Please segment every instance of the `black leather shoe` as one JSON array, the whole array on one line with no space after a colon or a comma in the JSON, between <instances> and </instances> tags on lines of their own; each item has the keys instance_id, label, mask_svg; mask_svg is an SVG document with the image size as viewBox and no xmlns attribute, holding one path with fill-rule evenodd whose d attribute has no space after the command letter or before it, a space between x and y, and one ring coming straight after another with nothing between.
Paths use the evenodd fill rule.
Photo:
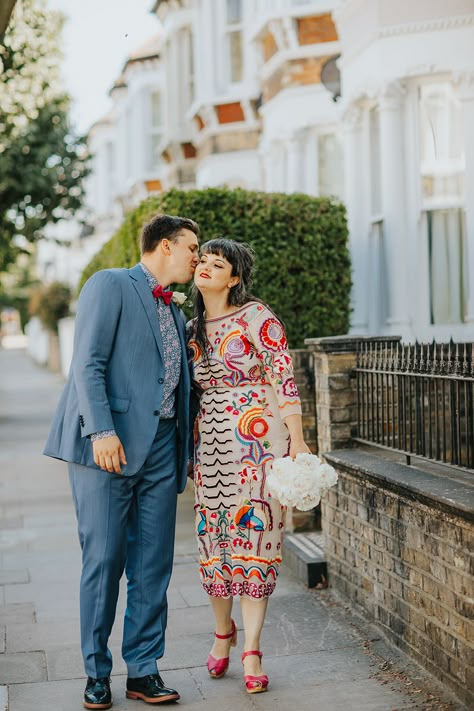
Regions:
<instances>
[{"instance_id":1,"label":"black leather shoe","mask_svg":"<svg viewBox=\"0 0 474 711\"><path fill-rule=\"evenodd\" d=\"M126 697L130 699L138 700L140 699L148 703L156 704L161 702L176 701L181 697L174 689L166 688L163 681L159 674L152 674L144 677L134 678L127 678L127 684Z\"/></svg>"},{"instance_id":2,"label":"black leather shoe","mask_svg":"<svg viewBox=\"0 0 474 711\"><path fill-rule=\"evenodd\" d=\"M110 686L110 680L108 677L102 678L96 678L88 677L84 695L84 700L83 704L86 709L109 709L112 705L112 698Z\"/></svg>"}]
</instances>

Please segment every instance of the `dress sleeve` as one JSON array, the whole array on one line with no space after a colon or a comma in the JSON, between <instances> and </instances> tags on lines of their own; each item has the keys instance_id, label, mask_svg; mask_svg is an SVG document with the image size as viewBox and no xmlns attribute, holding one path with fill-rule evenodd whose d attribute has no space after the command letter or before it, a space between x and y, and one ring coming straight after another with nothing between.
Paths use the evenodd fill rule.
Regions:
<instances>
[{"instance_id":1,"label":"dress sleeve","mask_svg":"<svg viewBox=\"0 0 474 711\"><path fill-rule=\"evenodd\" d=\"M281 417L284 418L290 415L302 413L301 404L296 384L294 379L293 366L283 325L268 308L260 304L256 304L254 312L248 322L248 331L249 339L256 348L256 354L263 366L267 378L275 392Z\"/></svg>"}]
</instances>

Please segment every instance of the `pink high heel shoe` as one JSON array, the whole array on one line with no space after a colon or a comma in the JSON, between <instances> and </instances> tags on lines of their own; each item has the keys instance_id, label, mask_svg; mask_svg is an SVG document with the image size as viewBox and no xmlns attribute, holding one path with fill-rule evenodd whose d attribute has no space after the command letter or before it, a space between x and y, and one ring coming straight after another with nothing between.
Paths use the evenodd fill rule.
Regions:
<instances>
[{"instance_id":1,"label":"pink high heel shoe","mask_svg":"<svg viewBox=\"0 0 474 711\"><path fill-rule=\"evenodd\" d=\"M207 668L211 677L216 679L224 676L229 667L229 657L227 657L216 659L210 654L207 660ZM214 634L217 639L231 639L230 646L235 647L237 643L237 628L233 619L231 619L232 629L230 633L226 635L220 635L215 632Z\"/></svg>"},{"instance_id":2,"label":"pink high heel shoe","mask_svg":"<svg viewBox=\"0 0 474 711\"><path fill-rule=\"evenodd\" d=\"M269 681L268 676L265 674L260 676L246 675L244 676L244 680L246 687L247 693L251 694L264 692L267 691ZM259 650L252 650L244 652L241 657L242 664L247 656L256 655L261 659L263 655Z\"/></svg>"}]
</instances>

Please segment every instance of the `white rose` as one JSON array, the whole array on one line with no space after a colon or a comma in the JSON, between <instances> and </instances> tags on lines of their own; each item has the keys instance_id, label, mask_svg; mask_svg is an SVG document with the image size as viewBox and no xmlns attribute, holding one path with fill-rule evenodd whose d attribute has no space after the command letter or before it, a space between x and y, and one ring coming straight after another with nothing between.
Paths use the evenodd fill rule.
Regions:
<instances>
[{"instance_id":1,"label":"white rose","mask_svg":"<svg viewBox=\"0 0 474 711\"><path fill-rule=\"evenodd\" d=\"M334 468L328 464L325 463L320 466L319 473L319 481L322 488L328 488L336 484L338 479L337 474Z\"/></svg>"},{"instance_id":2,"label":"white rose","mask_svg":"<svg viewBox=\"0 0 474 711\"><path fill-rule=\"evenodd\" d=\"M172 295L172 301L179 306L183 306L187 299L187 295L183 293L178 291L174 291Z\"/></svg>"}]
</instances>

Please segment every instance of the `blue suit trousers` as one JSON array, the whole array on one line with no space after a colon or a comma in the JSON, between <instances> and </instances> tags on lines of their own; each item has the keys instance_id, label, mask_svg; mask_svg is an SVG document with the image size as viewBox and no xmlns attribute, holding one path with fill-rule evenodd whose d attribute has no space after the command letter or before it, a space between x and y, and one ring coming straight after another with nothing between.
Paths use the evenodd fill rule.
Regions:
<instances>
[{"instance_id":1,"label":"blue suit trousers","mask_svg":"<svg viewBox=\"0 0 474 711\"><path fill-rule=\"evenodd\" d=\"M112 667L112 655L107 645L115 617L120 581L125 568L128 582L126 609L123 632L122 655L128 670L128 676L134 678L156 673L157 669L156 660L163 657L167 616L167 590L172 571L178 486L177 479L176 420L162 420L159 425L151 450L142 468L132 476L123 476L72 463L68 465L72 493L78 521L78 531L82 554L82 571L80 591L81 645L86 675L97 678L110 676Z\"/></svg>"}]
</instances>

